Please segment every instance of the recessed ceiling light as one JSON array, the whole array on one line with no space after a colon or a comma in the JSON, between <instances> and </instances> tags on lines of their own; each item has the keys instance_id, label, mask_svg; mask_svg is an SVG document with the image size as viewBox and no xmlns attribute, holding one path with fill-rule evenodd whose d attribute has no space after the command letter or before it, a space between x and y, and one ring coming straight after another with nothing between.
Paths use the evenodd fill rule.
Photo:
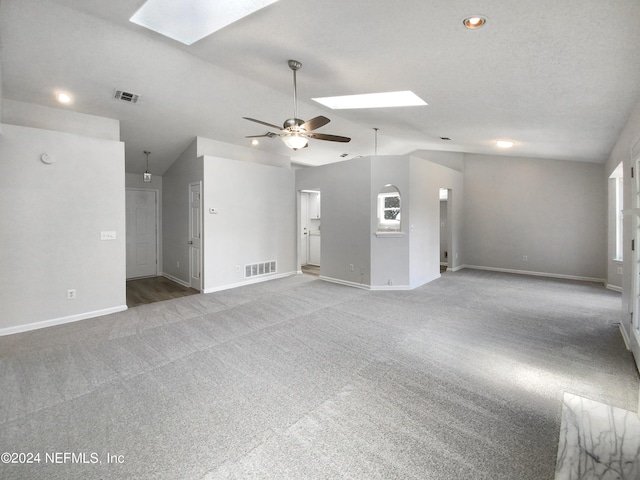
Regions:
<instances>
[{"instance_id":1,"label":"recessed ceiling light","mask_svg":"<svg viewBox=\"0 0 640 480\"><path fill-rule=\"evenodd\" d=\"M65 92L57 92L56 94L56 98L58 102L65 104L67 104L71 103L72 99L71 95L69 93Z\"/></svg>"},{"instance_id":2,"label":"recessed ceiling light","mask_svg":"<svg viewBox=\"0 0 640 480\"><path fill-rule=\"evenodd\" d=\"M510 148L514 146L514 142L512 141L500 140L496 142L496 145L500 148L506 148L504 149Z\"/></svg>"},{"instance_id":3,"label":"recessed ceiling light","mask_svg":"<svg viewBox=\"0 0 640 480\"><path fill-rule=\"evenodd\" d=\"M485 17L478 15L474 15L469 17L468 17L463 20L463 25L468 29L476 29L480 28L485 25L487 20Z\"/></svg>"},{"instance_id":4,"label":"recessed ceiling light","mask_svg":"<svg viewBox=\"0 0 640 480\"><path fill-rule=\"evenodd\" d=\"M129 20L137 24L185 44L190 45L218 30L273 3L278 0L236 0L232 2L217 0L192 0L188 2L181 0L147 0Z\"/></svg>"},{"instance_id":5,"label":"recessed ceiling light","mask_svg":"<svg viewBox=\"0 0 640 480\"><path fill-rule=\"evenodd\" d=\"M398 91L396 92L390 92L367 94L339 96L331 97L314 98L311 99L332 109L349 109L372 108L418 106L428 105L414 93L410 91Z\"/></svg>"},{"instance_id":6,"label":"recessed ceiling light","mask_svg":"<svg viewBox=\"0 0 640 480\"><path fill-rule=\"evenodd\" d=\"M251 143L253 146L254 144L254 146L259 144L259 141L257 139L253 139Z\"/></svg>"}]
</instances>

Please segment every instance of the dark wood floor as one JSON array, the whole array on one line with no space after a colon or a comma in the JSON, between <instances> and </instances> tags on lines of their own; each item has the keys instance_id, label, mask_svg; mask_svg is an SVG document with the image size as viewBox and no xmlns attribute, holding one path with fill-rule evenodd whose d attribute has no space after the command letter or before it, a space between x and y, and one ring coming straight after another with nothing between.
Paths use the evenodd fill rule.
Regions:
<instances>
[{"instance_id":1,"label":"dark wood floor","mask_svg":"<svg viewBox=\"0 0 640 480\"><path fill-rule=\"evenodd\" d=\"M302 272L308 274L319 276L320 274L320 268L319 266L309 265L302 265L301 268Z\"/></svg>"},{"instance_id":2,"label":"dark wood floor","mask_svg":"<svg viewBox=\"0 0 640 480\"><path fill-rule=\"evenodd\" d=\"M127 307L133 307L196 294L201 293L197 290L183 286L166 278L161 276L147 278L130 280L126 282L126 291Z\"/></svg>"}]
</instances>

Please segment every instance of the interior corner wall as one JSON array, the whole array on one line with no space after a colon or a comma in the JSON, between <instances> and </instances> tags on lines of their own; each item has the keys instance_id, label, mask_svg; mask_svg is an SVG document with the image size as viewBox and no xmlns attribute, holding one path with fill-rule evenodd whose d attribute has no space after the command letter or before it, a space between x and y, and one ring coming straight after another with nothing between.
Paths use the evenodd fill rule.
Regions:
<instances>
[{"instance_id":1,"label":"interior corner wall","mask_svg":"<svg viewBox=\"0 0 640 480\"><path fill-rule=\"evenodd\" d=\"M0 146L0 285L0 334L7 334L91 317L126 309L125 196L124 145L120 142L28 127L2 124L3 135ZM116 240L101 240L102 231L115 231ZM67 290L76 290L76 299L67 299ZM40 160L46 152L53 163L48 164Z\"/></svg>"},{"instance_id":2,"label":"interior corner wall","mask_svg":"<svg viewBox=\"0 0 640 480\"><path fill-rule=\"evenodd\" d=\"M603 165L567 161L467 154L465 158L464 187L465 265L602 281L606 274L607 190Z\"/></svg>"},{"instance_id":3,"label":"interior corner wall","mask_svg":"<svg viewBox=\"0 0 640 480\"><path fill-rule=\"evenodd\" d=\"M429 156L419 158L411 156L410 161L410 201L411 205L410 264L411 288L430 282L440 276L440 204L439 189L444 188L450 190L450 196L447 202L447 207L450 233L448 237L449 269L456 270L463 264L464 256L462 250L464 193L463 188L463 172L425 160Z\"/></svg>"},{"instance_id":4,"label":"interior corner wall","mask_svg":"<svg viewBox=\"0 0 640 480\"><path fill-rule=\"evenodd\" d=\"M370 158L356 158L350 160L326 165L295 170L296 191L308 189L321 190L321 260L320 271L321 277L342 283L368 287L371 281L370 271L371 243L371 165ZM350 265L354 266L351 272Z\"/></svg>"},{"instance_id":5,"label":"interior corner wall","mask_svg":"<svg viewBox=\"0 0 640 480\"><path fill-rule=\"evenodd\" d=\"M276 277L297 273L296 260L296 214L295 175L292 169L206 155L202 158L204 166L203 212L204 288L205 293L234 287L275 277L270 275L245 278L245 265L277 261Z\"/></svg>"},{"instance_id":6,"label":"interior corner wall","mask_svg":"<svg viewBox=\"0 0 640 480\"><path fill-rule=\"evenodd\" d=\"M203 159L197 157L196 139L195 139L162 176L162 244L162 272L171 278L187 285L190 283L189 258L189 188L189 183L202 182L204 177Z\"/></svg>"},{"instance_id":7,"label":"interior corner wall","mask_svg":"<svg viewBox=\"0 0 640 480\"><path fill-rule=\"evenodd\" d=\"M413 220L410 181L410 158L406 156L375 156L370 158L371 169L370 194L370 252L371 276L370 285L372 289L390 289L397 288L406 289L410 288L410 251L409 246ZM401 202L401 227L402 235L376 235L378 226L377 209L377 202L378 194L387 185L393 185L399 190Z\"/></svg>"},{"instance_id":8,"label":"interior corner wall","mask_svg":"<svg viewBox=\"0 0 640 480\"><path fill-rule=\"evenodd\" d=\"M9 124L70 133L87 137L92 137L116 141L120 141L120 121L113 119L75 112L67 109L46 107L47 106L12 100L4 99L2 106L2 112L3 122Z\"/></svg>"},{"instance_id":9,"label":"interior corner wall","mask_svg":"<svg viewBox=\"0 0 640 480\"><path fill-rule=\"evenodd\" d=\"M246 162L255 163L286 168L291 168L291 163L290 157L273 152L267 152L258 149L235 145L202 137L197 137L197 157L207 156L230 159Z\"/></svg>"}]
</instances>

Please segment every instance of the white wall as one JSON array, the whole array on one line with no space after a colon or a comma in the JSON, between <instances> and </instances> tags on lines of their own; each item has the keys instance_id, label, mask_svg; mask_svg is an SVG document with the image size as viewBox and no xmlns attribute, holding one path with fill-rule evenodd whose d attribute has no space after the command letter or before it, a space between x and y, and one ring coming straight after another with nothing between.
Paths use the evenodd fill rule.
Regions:
<instances>
[{"instance_id":1,"label":"white wall","mask_svg":"<svg viewBox=\"0 0 640 480\"><path fill-rule=\"evenodd\" d=\"M171 278L188 285L190 281L189 260L189 190L189 183L202 182L204 178L204 171L202 158L197 158L197 138L169 168L164 174L162 180L163 193L162 198L162 272Z\"/></svg>"},{"instance_id":2,"label":"white wall","mask_svg":"<svg viewBox=\"0 0 640 480\"><path fill-rule=\"evenodd\" d=\"M126 308L125 277L125 205L124 146L121 142L27 127L4 124L0 148L0 285L0 335L101 315ZM116 240L101 241L100 231L116 231ZM47 152L55 162L49 165L42 162L40 157ZM67 289L76 289L77 299L67 300Z\"/></svg>"},{"instance_id":3,"label":"white wall","mask_svg":"<svg viewBox=\"0 0 640 480\"><path fill-rule=\"evenodd\" d=\"M316 167L295 170L296 191L311 189L321 191L322 222L321 227L321 261L320 272L322 277L348 284L369 286L371 279L370 261L371 235L371 166L370 158L355 158L347 161ZM351 272L350 265L355 265Z\"/></svg>"},{"instance_id":4,"label":"white wall","mask_svg":"<svg viewBox=\"0 0 640 480\"><path fill-rule=\"evenodd\" d=\"M204 221L203 227L204 245L204 292L211 292L274 277L270 275L245 279L245 265L270 261L277 261L277 276L295 274L297 270L296 264L297 252L296 235L296 203L294 173L292 169L205 155L202 159L204 163L204 187L203 191ZM217 213L208 212L213 207Z\"/></svg>"},{"instance_id":5,"label":"white wall","mask_svg":"<svg viewBox=\"0 0 640 480\"><path fill-rule=\"evenodd\" d=\"M462 264L464 258L461 246L462 239L463 203L465 196L463 192L463 177L461 172L427 160L428 155L421 158L411 157L410 170L410 183L411 223L413 227L410 237L410 268L411 286L415 287L433 280L440 276L440 205L439 192L440 188L450 189L451 193L448 203L450 230L451 234L448 247L449 255L449 268L456 271ZM442 160L442 154L436 157Z\"/></svg>"},{"instance_id":6,"label":"white wall","mask_svg":"<svg viewBox=\"0 0 640 480\"><path fill-rule=\"evenodd\" d=\"M410 284L409 257L409 240L413 219L411 214L412 208L410 185L410 165L408 156L374 156L369 158L371 163L370 232L371 252L370 250L371 278L370 284L372 288L380 287L389 288L409 288ZM400 191L401 205L401 234L392 234L378 233L377 202L378 194L388 184L395 186Z\"/></svg>"},{"instance_id":7,"label":"white wall","mask_svg":"<svg viewBox=\"0 0 640 480\"><path fill-rule=\"evenodd\" d=\"M470 266L478 266L596 280L602 281L606 275L607 184L604 178L604 166L577 162L467 154L465 158L464 187L465 195L464 213L465 223L465 263Z\"/></svg>"}]
</instances>

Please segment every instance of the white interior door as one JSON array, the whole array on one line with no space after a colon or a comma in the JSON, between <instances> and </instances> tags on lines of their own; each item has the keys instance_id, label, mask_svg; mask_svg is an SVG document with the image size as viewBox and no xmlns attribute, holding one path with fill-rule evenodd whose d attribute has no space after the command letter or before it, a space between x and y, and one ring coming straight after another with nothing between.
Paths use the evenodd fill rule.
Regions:
<instances>
[{"instance_id":1,"label":"white interior door","mask_svg":"<svg viewBox=\"0 0 640 480\"><path fill-rule=\"evenodd\" d=\"M157 275L157 192L152 190L146 190L126 189L126 279Z\"/></svg>"},{"instance_id":2,"label":"white interior door","mask_svg":"<svg viewBox=\"0 0 640 480\"><path fill-rule=\"evenodd\" d=\"M632 351L638 368L640 369L640 216L637 214L633 216L634 231L633 236L634 247L632 254L632 276L633 311L631 319L631 323L630 346ZM635 177L632 182L633 208L640 209L640 156L634 160Z\"/></svg>"},{"instance_id":3,"label":"white interior door","mask_svg":"<svg viewBox=\"0 0 640 480\"><path fill-rule=\"evenodd\" d=\"M189 211L189 238L188 242L189 246L190 276L190 286L198 290L202 290L202 249L201 251L202 235L201 196L201 183L194 183L189 185L189 194L190 198Z\"/></svg>"}]
</instances>

